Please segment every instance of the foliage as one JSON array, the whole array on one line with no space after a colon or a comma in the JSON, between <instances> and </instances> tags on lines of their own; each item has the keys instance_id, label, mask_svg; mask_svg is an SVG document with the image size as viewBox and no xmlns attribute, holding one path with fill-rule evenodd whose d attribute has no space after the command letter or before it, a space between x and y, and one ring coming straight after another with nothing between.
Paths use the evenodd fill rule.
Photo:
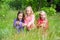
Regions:
<instances>
[{"instance_id":1,"label":"foliage","mask_svg":"<svg viewBox=\"0 0 60 40\"><path fill-rule=\"evenodd\" d=\"M43 10L47 13L47 15L53 16L51 15L56 15L56 10L54 8L50 7L44 7L40 9Z\"/></svg>"},{"instance_id":2,"label":"foliage","mask_svg":"<svg viewBox=\"0 0 60 40\"><path fill-rule=\"evenodd\" d=\"M7 13L6 19L2 20L4 21L0 20L0 40L42 40L42 30L41 29L39 30L40 29L35 29L27 32L25 31L27 29L23 29L25 30L23 32L20 32L20 34L17 34L16 31L17 31L13 26L13 22L16 17L16 15L17 11L9 10L8 12L10 13ZM48 16L49 24L49 29L47 30L48 34L48 36L46 40L60 40L60 12L59 14L51 16ZM35 15L37 21L38 13L39 12L35 12ZM58 26L58 27L57 28L57 26Z\"/></svg>"},{"instance_id":3,"label":"foliage","mask_svg":"<svg viewBox=\"0 0 60 40\"><path fill-rule=\"evenodd\" d=\"M60 4L60 0L54 0L54 4Z\"/></svg>"},{"instance_id":4,"label":"foliage","mask_svg":"<svg viewBox=\"0 0 60 40\"><path fill-rule=\"evenodd\" d=\"M0 2L0 18L5 18L5 17L7 13L7 12L10 8L6 1L2 0Z\"/></svg>"}]
</instances>

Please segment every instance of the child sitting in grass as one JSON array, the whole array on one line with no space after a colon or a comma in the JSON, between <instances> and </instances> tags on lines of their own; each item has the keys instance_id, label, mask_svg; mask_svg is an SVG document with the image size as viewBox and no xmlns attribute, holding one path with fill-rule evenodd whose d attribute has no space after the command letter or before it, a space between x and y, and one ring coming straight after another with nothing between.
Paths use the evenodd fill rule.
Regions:
<instances>
[{"instance_id":1,"label":"child sitting in grass","mask_svg":"<svg viewBox=\"0 0 60 40\"><path fill-rule=\"evenodd\" d=\"M34 14L31 6L28 6L26 9L25 21L25 24L27 27L26 26L27 30L30 30L34 28L34 24L35 16Z\"/></svg>"},{"instance_id":2,"label":"child sitting in grass","mask_svg":"<svg viewBox=\"0 0 60 40\"><path fill-rule=\"evenodd\" d=\"M18 34L20 31L20 30L24 30L23 24L24 22L24 13L21 11L19 11L17 15L17 17L14 21L14 26L16 27L17 31Z\"/></svg>"},{"instance_id":3,"label":"child sitting in grass","mask_svg":"<svg viewBox=\"0 0 60 40\"><path fill-rule=\"evenodd\" d=\"M45 32L48 28L48 22L46 13L43 11L42 10L39 14L39 18L37 22L37 28L43 27L43 28Z\"/></svg>"},{"instance_id":4,"label":"child sitting in grass","mask_svg":"<svg viewBox=\"0 0 60 40\"><path fill-rule=\"evenodd\" d=\"M37 22L37 28L42 28L43 32L43 36L45 36L46 33L47 35L46 31L48 28L48 22L46 13L43 11L42 10L39 14L39 18ZM43 37L43 38L44 38L45 37Z\"/></svg>"}]
</instances>

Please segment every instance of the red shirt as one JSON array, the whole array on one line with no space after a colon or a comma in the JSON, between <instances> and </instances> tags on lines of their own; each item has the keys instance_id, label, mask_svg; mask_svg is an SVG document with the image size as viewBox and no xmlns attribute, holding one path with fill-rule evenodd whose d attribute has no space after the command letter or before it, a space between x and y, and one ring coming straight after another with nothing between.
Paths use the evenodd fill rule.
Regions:
<instances>
[{"instance_id":1,"label":"red shirt","mask_svg":"<svg viewBox=\"0 0 60 40\"><path fill-rule=\"evenodd\" d=\"M39 18L37 22L38 26L44 23L45 20L44 20L40 18ZM48 20L46 20L46 24L45 29L49 28L48 27Z\"/></svg>"}]
</instances>

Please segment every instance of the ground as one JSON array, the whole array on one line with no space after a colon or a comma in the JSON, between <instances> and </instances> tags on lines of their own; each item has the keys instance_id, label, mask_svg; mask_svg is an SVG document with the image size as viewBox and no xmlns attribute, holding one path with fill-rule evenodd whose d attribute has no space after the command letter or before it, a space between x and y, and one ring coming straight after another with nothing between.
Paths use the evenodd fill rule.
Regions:
<instances>
[{"instance_id":1,"label":"ground","mask_svg":"<svg viewBox=\"0 0 60 40\"><path fill-rule=\"evenodd\" d=\"M35 29L28 32L27 33L25 29L24 28L24 32L20 32L20 34L18 34L17 35L16 30L13 26L13 22L16 17L17 11L10 10L9 12L8 10L8 13L5 18L1 19L0 20L0 40L42 40L42 32L41 34L42 31L38 29ZM48 16L49 24L49 29L47 30L48 34L48 36L46 40L60 40L60 13L56 13L58 14L52 16ZM37 17L37 16L36 15L36 17Z\"/></svg>"}]
</instances>

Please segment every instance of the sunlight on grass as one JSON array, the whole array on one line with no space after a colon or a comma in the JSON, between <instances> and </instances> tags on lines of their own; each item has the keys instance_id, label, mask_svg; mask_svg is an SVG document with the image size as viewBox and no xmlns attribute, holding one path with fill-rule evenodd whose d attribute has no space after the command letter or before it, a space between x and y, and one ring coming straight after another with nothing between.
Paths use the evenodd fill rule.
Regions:
<instances>
[{"instance_id":1,"label":"sunlight on grass","mask_svg":"<svg viewBox=\"0 0 60 40\"><path fill-rule=\"evenodd\" d=\"M1 20L0 21L0 40L42 40L42 30L40 29L41 30L37 29L36 29L26 32L26 29L24 29L24 32L20 32L20 34L18 34L17 35L16 30L13 26L13 22L16 17L16 15L17 11L9 11L8 14L7 14L5 19ZM49 29L47 30L48 34L47 39L45 40L60 40L60 14L58 15L59 14L52 16L48 16L49 24ZM36 15L37 15L37 14L36 13ZM36 17L37 19L37 16Z\"/></svg>"}]
</instances>

